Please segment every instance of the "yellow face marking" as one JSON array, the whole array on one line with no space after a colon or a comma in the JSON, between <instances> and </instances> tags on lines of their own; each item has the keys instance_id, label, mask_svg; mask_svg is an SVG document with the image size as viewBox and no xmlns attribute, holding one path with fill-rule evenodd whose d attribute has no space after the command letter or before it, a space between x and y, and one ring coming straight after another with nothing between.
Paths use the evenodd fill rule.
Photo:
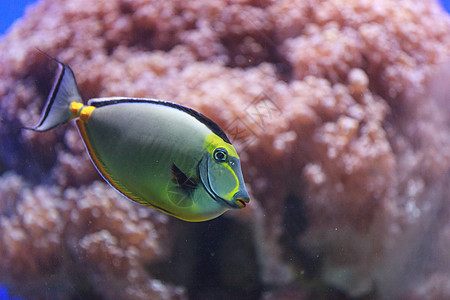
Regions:
<instances>
[{"instance_id":1,"label":"yellow face marking","mask_svg":"<svg viewBox=\"0 0 450 300\"><path fill-rule=\"evenodd\" d=\"M228 155L237 159L240 159L235 149L231 144L227 143L221 138L213 133L211 133L206 136L204 146L211 155L212 155L217 148L222 148L226 149ZM231 167L228 162L222 162L222 166L223 164L228 170L228 171L232 173L236 181L236 185L234 189L224 197L227 199L232 199L233 195L239 191L240 183L238 178L235 172Z\"/></svg>"},{"instance_id":2,"label":"yellow face marking","mask_svg":"<svg viewBox=\"0 0 450 300\"><path fill-rule=\"evenodd\" d=\"M225 196L225 199L231 199L239 190L239 188L240 184L237 176L235 172L230 166L228 163L224 162L225 163L222 163L233 175L235 179L236 183L236 185L234 189L229 193Z\"/></svg>"},{"instance_id":3,"label":"yellow face marking","mask_svg":"<svg viewBox=\"0 0 450 300\"><path fill-rule=\"evenodd\" d=\"M238 159L239 159L239 157L236 151L232 145L223 141L220 137L213 133L211 133L207 135L205 140L204 147L208 152L212 154L217 147L221 147L227 150L228 154L229 155Z\"/></svg>"}]
</instances>

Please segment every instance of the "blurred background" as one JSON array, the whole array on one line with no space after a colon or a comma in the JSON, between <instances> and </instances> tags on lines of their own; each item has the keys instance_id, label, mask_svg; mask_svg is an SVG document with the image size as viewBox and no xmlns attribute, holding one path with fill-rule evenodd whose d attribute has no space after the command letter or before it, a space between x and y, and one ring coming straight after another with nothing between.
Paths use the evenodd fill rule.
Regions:
<instances>
[{"instance_id":1,"label":"blurred background","mask_svg":"<svg viewBox=\"0 0 450 300\"><path fill-rule=\"evenodd\" d=\"M21 17L24 13L27 6L32 3L37 2L36 0L2 0L0 3L0 9L2 17L0 20L0 34L5 34L8 29L13 23L16 20ZM450 0L440 0L443 6L447 11L450 11Z\"/></svg>"},{"instance_id":2,"label":"blurred background","mask_svg":"<svg viewBox=\"0 0 450 300\"><path fill-rule=\"evenodd\" d=\"M34 0L0 0L0 11L2 16L0 19L0 37L8 33L8 29L12 26L14 22L24 15L28 6L33 3L38 1ZM7 299L19 299L17 298L11 298L8 293L6 288L0 281L0 300ZM450 10L450 0L440 0L441 3L448 13Z\"/></svg>"}]
</instances>

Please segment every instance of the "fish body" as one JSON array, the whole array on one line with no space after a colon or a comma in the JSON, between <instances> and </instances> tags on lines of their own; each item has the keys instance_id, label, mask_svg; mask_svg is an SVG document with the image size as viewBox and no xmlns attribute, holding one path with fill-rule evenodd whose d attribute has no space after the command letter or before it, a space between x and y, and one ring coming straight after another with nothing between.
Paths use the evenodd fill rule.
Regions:
<instances>
[{"instance_id":1,"label":"fish body","mask_svg":"<svg viewBox=\"0 0 450 300\"><path fill-rule=\"evenodd\" d=\"M229 140L217 124L196 111L181 105L170 102L151 99L117 97L92 99L85 105L81 102L74 74L70 67L58 61L60 72L45 107L40 122L30 129L37 131L46 131L70 120L75 119L80 134L91 159L98 171L107 182L128 199L153 208L186 221L203 221L212 219L222 214L229 209L245 207L249 200L242 174L239 156Z\"/></svg>"}]
</instances>

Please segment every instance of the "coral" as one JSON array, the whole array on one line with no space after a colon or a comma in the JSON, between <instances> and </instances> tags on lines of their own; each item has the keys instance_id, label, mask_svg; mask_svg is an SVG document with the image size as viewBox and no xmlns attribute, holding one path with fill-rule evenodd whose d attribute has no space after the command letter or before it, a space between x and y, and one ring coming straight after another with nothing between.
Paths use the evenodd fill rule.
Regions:
<instances>
[{"instance_id":1,"label":"coral","mask_svg":"<svg viewBox=\"0 0 450 300\"><path fill-rule=\"evenodd\" d=\"M450 271L449 243L450 123L449 87L450 19L434 0L331 0L147 1L116 0L104 1L66 0L41 0L0 40L0 239L0 279L16 292L43 297L81 294L106 298L173 298L227 295L269 298L297 296L305 298L312 293L300 283L309 278L353 296L377 294L380 298L411 297L419 298L430 291L443 298L450 297L446 276ZM125 200L100 179L87 156L72 122L43 134L19 129L36 122L52 83L54 64L34 47L44 50L74 68L82 97L127 96L167 99L185 104L209 116L225 129L242 158L244 175L252 195L252 203L243 211L229 213L214 222L181 226L179 221ZM210 246L198 232L211 227L231 235L212 233ZM229 245L229 251L219 251L219 245ZM196 261L205 255L216 260ZM253 266L244 272L242 266Z\"/></svg>"},{"instance_id":2,"label":"coral","mask_svg":"<svg viewBox=\"0 0 450 300\"><path fill-rule=\"evenodd\" d=\"M58 295L58 289L88 293L105 297L110 299L118 297L122 299L148 299L148 297L162 299L183 299L184 289L162 284L159 280L149 278L144 265L168 255L163 248L168 247L167 230L168 217L135 205L128 201L123 201L122 197L102 183L98 182L77 189L69 188L63 192L57 185L48 186L40 185L33 188L27 185L21 177L12 173L6 173L2 176L1 203L10 203L16 199L16 205L4 209L1 221L0 251L1 255L2 280L6 280L12 289L21 289L22 296L29 298L46 298ZM47 285L53 287L55 291L38 290L22 288L23 284L40 286ZM62 294L57 297L70 298L68 294Z\"/></svg>"}]
</instances>

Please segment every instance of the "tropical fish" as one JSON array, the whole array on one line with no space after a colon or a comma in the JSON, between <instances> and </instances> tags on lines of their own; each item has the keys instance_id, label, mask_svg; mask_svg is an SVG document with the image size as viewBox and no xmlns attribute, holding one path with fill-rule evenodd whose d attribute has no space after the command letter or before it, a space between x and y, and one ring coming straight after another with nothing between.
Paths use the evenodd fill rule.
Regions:
<instances>
[{"instance_id":1,"label":"tropical fish","mask_svg":"<svg viewBox=\"0 0 450 300\"><path fill-rule=\"evenodd\" d=\"M36 131L43 132L74 119L82 139L92 161L98 171L106 181L126 198L186 221L203 221L212 219L233 208L244 208L249 201L249 196L244 183L239 156L224 132L219 126L208 118L192 109L175 103L152 99L117 97L90 99L85 106L80 97L74 73L68 65L53 58L59 65L58 74L39 121L35 126L27 128Z\"/></svg>"}]
</instances>

